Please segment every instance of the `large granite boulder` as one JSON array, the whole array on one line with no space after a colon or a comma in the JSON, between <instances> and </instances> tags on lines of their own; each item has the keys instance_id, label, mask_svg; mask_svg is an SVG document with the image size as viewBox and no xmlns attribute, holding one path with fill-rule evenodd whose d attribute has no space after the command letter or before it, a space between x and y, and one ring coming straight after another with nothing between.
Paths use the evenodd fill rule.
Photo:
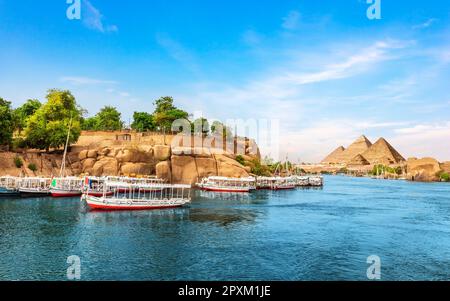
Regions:
<instances>
[{"instance_id":1,"label":"large granite boulder","mask_svg":"<svg viewBox=\"0 0 450 301\"><path fill-rule=\"evenodd\" d=\"M242 177L248 177L249 173L245 170L245 167L236 161L229 157L224 155L215 155L215 157L217 164L218 176L231 177L239 178Z\"/></svg>"},{"instance_id":2,"label":"large granite boulder","mask_svg":"<svg viewBox=\"0 0 450 301\"><path fill-rule=\"evenodd\" d=\"M93 159L97 158L98 153L97 150L89 150L87 153L87 158L89 158Z\"/></svg>"},{"instance_id":3,"label":"large granite boulder","mask_svg":"<svg viewBox=\"0 0 450 301\"><path fill-rule=\"evenodd\" d=\"M171 155L171 148L170 146L162 145L157 145L153 147L154 155L154 156L157 161L164 161L169 159Z\"/></svg>"},{"instance_id":4,"label":"large granite boulder","mask_svg":"<svg viewBox=\"0 0 450 301\"><path fill-rule=\"evenodd\" d=\"M199 157L195 158L197 168L198 178L201 179L205 177L214 176L218 175L217 174L217 164L215 159L213 158L206 158Z\"/></svg>"},{"instance_id":5,"label":"large granite boulder","mask_svg":"<svg viewBox=\"0 0 450 301\"><path fill-rule=\"evenodd\" d=\"M195 184L198 179L198 175L197 171L195 158L191 156L181 156L173 155L171 158L172 183Z\"/></svg>"},{"instance_id":6,"label":"large granite boulder","mask_svg":"<svg viewBox=\"0 0 450 301\"><path fill-rule=\"evenodd\" d=\"M78 157L80 161L87 159L88 150L87 152L87 150L83 150L79 153Z\"/></svg>"},{"instance_id":7,"label":"large granite boulder","mask_svg":"<svg viewBox=\"0 0 450 301\"><path fill-rule=\"evenodd\" d=\"M151 175L155 172L155 168L154 164L150 163L126 163L122 165L120 170L121 174L126 175Z\"/></svg>"},{"instance_id":8,"label":"large granite boulder","mask_svg":"<svg viewBox=\"0 0 450 301\"><path fill-rule=\"evenodd\" d=\"M171 182L171 169L170 162L168 161L164 161L159 163L156 165L156 174L157 178L163 179L167 181L167 182Z\"/></svg>"},{"instance_id":9,"label":"large granite boulder","mask_svg":"<svg viewBox=\"0 0 450 301\"><path fill-rule=\"evenodd\" d=\"M94 159L90 158L90 159L83 160L82 163L82 168L83 172L86 172L87 169L91 169L95 164L96 163L96 159Z\"/></svg>"},{"instance_id":10,"label":"large granite boulder","mask_svg":"<svg viewBox=\"0 0 450 301\"><path fill-rule=\"evenodd\" d=\"M114 176L118 175L118 165L119 167L117 160L113 158L106 157L96 162L92 169L92 175L95 176L101 176L103 175Z\"/></svg>"}]
</instances>

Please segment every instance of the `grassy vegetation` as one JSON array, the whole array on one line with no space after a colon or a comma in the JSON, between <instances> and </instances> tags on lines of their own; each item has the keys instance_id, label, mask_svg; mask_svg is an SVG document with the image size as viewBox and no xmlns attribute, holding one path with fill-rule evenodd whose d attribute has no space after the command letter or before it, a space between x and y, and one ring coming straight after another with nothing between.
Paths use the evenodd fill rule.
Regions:
<instances>
[{"instance_id":1,"label":"grassy vegetation","mask_svg":"<svg viewBox=\"0 0 450 301\"><path fill-rule=\"evenodd\" d=\"M19 157L15 157L14 159L14 163L17 168L22 168L23 166L23 162L21 158Z\"/></svg>"},{"instance_id":2,"label":"grassy vegetation","mask_svg":"<svg viewBox=\"0 0 450 301\"><path fill-rule=\"evenodd\" d=\"M450 174L446 172L440 172L438 175L441 181L446 182L450 182Z\"/></svg>"},{"instance_id":3,"label":"grassy vegetation","mask_svg":"<svg viewBox=\"0 0 450 301\"><path fill-rule=\"evenodd\" d=\"M28 166L28 170L29 169L34 172L38 171L37 170L37 168L36 164L32 163L31 162Z\"/></svg>"}]
</instances>

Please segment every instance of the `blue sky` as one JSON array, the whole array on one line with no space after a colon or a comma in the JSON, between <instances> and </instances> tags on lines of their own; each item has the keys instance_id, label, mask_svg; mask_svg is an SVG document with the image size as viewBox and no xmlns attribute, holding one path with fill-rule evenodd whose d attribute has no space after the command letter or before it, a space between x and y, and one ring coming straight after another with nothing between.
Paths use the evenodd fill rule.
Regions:
<instances>
[{"instance_id":1,"label":"blue sky","mask_svg":"<svg viewBox=\"0 0 450 301\"><path fill-rule=\"evenodd\" d=\"M449 93L450 57L450 2L434 0L427 1L381 0L382 20L369 20L366 15L368 5L365 0L277 1L194 0L158 1L131 0L127 1L83 0L81 20L69 20L66 16L66 0L0 0L0 96L13 102L16 107L29 98L43 99L48 88L70 89L79 103L93 115L104 105L114 105L122 111L124 120L128 122L134 111L153 111L153 101L161 96L172 95L177 105L189 111L215 119L278 119L280 123L281 158L288 154L291 160L317 162L339 145L347 145L363 133L374 141L381 136L387 138L405 156L434 156L441 160L450 160L450 97ZM264 153L272 155L272 149L263 149Z\"/></svg>"}]
</instances>

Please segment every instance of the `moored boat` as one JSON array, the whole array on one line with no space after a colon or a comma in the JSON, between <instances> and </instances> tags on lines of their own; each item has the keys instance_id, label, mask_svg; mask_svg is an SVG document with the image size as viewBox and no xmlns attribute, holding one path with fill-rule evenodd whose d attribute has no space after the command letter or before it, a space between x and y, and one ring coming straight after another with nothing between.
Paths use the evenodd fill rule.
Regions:
<instances>
[{"instance_id":1,"label":"moored boat","mask_svg":"<svg viewBox=\"0 0 450 301\"><path fill-rule=\"evenodd\" d=\"M110 196L114 194L114 192L112 188L106 185L107 181L107 178L99 177L85 177L82 188L82 193L89 196L97 197L106 196Z\"/></svg>"},{"instance_id":2,"label":"moored boat","mask_svg":"<svg viewBox=\"0 0 450 301\"><path fill-rule=\"evenodd\" d=\"M309 179L309 185L315 187L320 187L324 185L324 180L323 176L310 176Z\"/></svg>"},{"instance_id":3,"label":"moored boat","mask_svg":"<svg viewBox=\"0 0 450 301\"><path fill-rule=\"evenodd\" d=\"M101 196L93 196L89 194L89 189L83 197L90 209L95 210L115 211L120 210L151 210L181 207L191 202L190 195L191 185L185 185L153 184L133 184L121 182L104 182L105 186L112 189L113 195L110 196L106 195L106 188L104 194ZM125 195L120 193L118 188L127 188L127 192ZM159 188L159 191L154 190L154 188Z\"/></svg>"},{"instance_id":4,"label":"moored boat","mask_svg":"<svg viewBox=\"0 0 450 301\"><path fill-rule=\"evenodd\" d=\"M131 184L138 184L149 185L153 188L147 188L146 192L159 191L162 189L156 185L151 185L153 184L164 184L164 180L163 179L153 178L143 178L121 177L111 177L111 176L106 178L107 181L114 182L119 182ZM128 187L120 187L116 190L121 193L127 193L130 188Z\"/></svg>"},{"instance_id":5,"label":"moored boat","mask_svg":"<svg viewBox=\"0 0 450 301\"><path fill-rule=\"evenodd\" d=\"M20 193L18 189L20 182L20 178L16 177L5 176L0 178L0 197L19 197Z\"/></svg>"},{"instance_id":6,"label":"moored boat","mask_svg":"<svg viewBox=\"0 0 450 301\"><path fill-rule=\"evenodd\" d=\"M29 177L31 178L21 178L19 187L18 189L22 197L42 197L49 196L50 194L50 189L51 179L49 178Z\"/></svg>"},{"instance_id":7,"label":"moored boat","mask_svg":"<svg viewBox=\"0 0 450 301\"><path fill-rule=\"evenodd\" d=\"M73 177L67 177L63 178L53 178L51 183L50 192L52 196L57 198L66 197L72 197L81 196L82 192L82 186L83 180L79 178Z\"/></svg>"},{"instance_id":8,"label":"moored boat","mask_svg":"<svg viewBox=\"0 0 450 301\"><path fill-rule=\"evenodd\" d=\"M256 179L252 177L246 178L230 178L224 177L212 176L210 177L204 178L201 182L196 184L197 187L205 191L222 192L247 193L251 191L256 189Z\"/></svg>"},{"instance_id":9,"label":"moored boat","mask_svg":"<svg viewBox=\"0 0 450 301\"><path fill-rule=\"evenodd\" d=\"M274 180L270 189L273 190L291 190L296 188L296 183L294 178L292 177L275 177Z\"/></svg>"}]
</instances>

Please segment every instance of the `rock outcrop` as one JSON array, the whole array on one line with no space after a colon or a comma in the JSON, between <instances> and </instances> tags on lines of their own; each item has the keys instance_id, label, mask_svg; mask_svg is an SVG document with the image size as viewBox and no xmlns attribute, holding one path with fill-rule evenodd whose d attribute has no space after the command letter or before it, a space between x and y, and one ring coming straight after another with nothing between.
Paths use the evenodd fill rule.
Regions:
<instances>
[{"instance_id":1,"label":"rock outcrop","mask_svg":"<svg viewBox=\"0 0 450 301\"><path fill-rule=\"evenodd\" d=\"M408 159L407 164L407 175L409 180L416 181L426 182L439 181L439 177L438 174L442 171L441 167L439 163L436 159L432 158L423 158L421 159Z\"/></svg>"}]
</instances>

